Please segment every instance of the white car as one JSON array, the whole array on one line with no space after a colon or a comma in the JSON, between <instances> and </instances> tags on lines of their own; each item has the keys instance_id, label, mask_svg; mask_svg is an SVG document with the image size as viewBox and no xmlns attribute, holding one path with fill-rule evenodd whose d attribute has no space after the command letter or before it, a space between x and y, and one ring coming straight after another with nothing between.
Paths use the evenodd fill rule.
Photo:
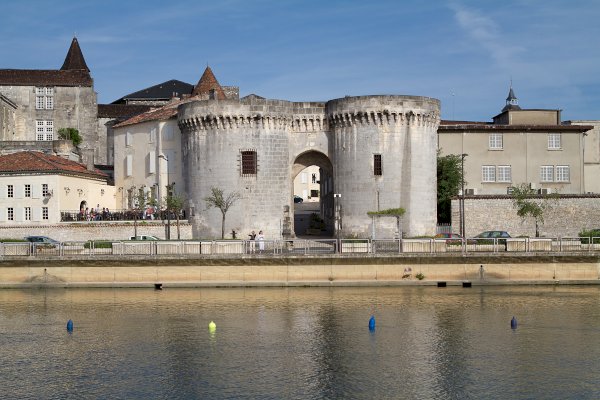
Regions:
<instances>
[{"instance_id":1,"label":"white car","mask_svg":"<svg viewBox=\"0 0 600 400\"><path fill-rule=\"evenodd\" d=\"M134 236L130 237L130 240L151 241L156 241L160 240L160 239L154 236L148 235L137 235L139 236Z\"/></svg>"}]
</instances>

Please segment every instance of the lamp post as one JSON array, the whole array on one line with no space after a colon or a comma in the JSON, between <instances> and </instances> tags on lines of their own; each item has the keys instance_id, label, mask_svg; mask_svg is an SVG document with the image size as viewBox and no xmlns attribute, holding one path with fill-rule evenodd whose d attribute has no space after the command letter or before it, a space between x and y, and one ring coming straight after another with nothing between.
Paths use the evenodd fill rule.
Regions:
<instances>
[{"instance_id":1,"label":"lamp post","mask_svg":"<svg viewBox=\"0 0 600 400\"><path fill-rule=\"evenodd\" d=\"M167 201L167 223L168 221L167 228L167 239L170 240L170 211L168 206L169 206L170 187L169 176L169 161L167 156L163 154L161 154L157 157L165 160L167 164L167 186L166 184L167 192L167 197L166 195Z\"/></svg>"},{"instance_id":2,"label":"lamp post","mask_svg":"<svg viewBox=\"0 0 600 400\"><path fill-rule=\"evenodd\" d=\"M335 221L336 237L339 243L340 236L341 224L341 217L339 207L339 202L338 198L341 198L341 194L337 193L333 193L334 201Z\"/></svg>"},{"instance_id":3,"label":"lamp post","mask_svg":"<svg viewBox=\"0 0 600 400\"><path fill-rule=\"evenodd\" d=\"M461 156L461 195L459 204L460 220L460 233L464 240L465 237L465 223L464 196L465 198L464 185L465 181L464 176L464 158L469 155L464 153Z\"/></svg>"}]
</instances>

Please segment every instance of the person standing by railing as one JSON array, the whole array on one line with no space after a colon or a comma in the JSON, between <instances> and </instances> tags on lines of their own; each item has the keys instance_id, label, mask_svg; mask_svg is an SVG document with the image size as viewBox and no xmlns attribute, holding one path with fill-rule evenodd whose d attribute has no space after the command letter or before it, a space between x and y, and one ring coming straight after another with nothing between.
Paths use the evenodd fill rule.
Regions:
<instances>
[{"instance_id":1,"label":"person standing by railing","mask_svg":"<svg viewBox=\"0 0 600 400\"><path fill-rule=\"evenodd\" d=\"M260 230L257 236L256 240L258 241L259 247L259 251L261 254L264 250L265 245L264 242L264 237L263 232L264 231Z\"/></svg>"},{"instance_id":2,"label":"person standing by railing","mask_svg":"<svg viewBox=\"0 0 600 400\"><path fill-rule=\"evenodd\" d=\"M254 230L248 235L250 239L249 246L250 247L249 249L251 253L254 253L255 251L255 246L256 236L257 236Z\"/></svg>"}]
</instances>

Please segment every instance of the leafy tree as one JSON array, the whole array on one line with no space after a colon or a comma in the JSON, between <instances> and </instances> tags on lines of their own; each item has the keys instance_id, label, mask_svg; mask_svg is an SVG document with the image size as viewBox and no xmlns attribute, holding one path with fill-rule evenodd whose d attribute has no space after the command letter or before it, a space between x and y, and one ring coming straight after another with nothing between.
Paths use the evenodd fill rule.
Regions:
<instances>
[{"instance_id":1,"label":"leafy tree","mask_svg":"<svg viewBox=\"0 0 600 400\"><path fill-rule=\"evenodd\" d=\"M59 137L62 139L72 140L74 146L78 146L82 141L82 138L78 130L74 128L60 128L58 131Z\"/></svg>"},{"instance_id":2,"label":"leafy tree","mask_svg":"<svg viewBox=\"0 0 600 400\"><path fill-rule=\"evenodd\" d=\"M532 218L535 223L535 236L539 238L539 225L544 223L544 213L552 207L550 201L558 199L558 194L556 193L545 195L538 195L536 191L531 188L530 184L522 183L512 188L513 205L517 210L517 215L523 219Z\"/></svg>"},{"instance_id":3,"label":"leafy tree","mask_svg":"<svg viewBox=\"0 0 600 400\"><path fill-rule=\"evenodd\" d=\"M224 239L225 224L226 214L230 208L235 202L241 198L241 195L237 192L232 192L227 195L225 195L223 190L216 187L211 187L211 195L204 198L204 200L207 204L207 208L209 209L212 207L218 208L222 214L222 228L221 226L222 239Z\"/></svg>"},{"instance_id":4,"label":"leafy tree","mask_svg":"<svg viewBox=\"0 0 600 400\"><path fill-rule=\"evenodd\" d=\"M180 213L184 206L185 200L183 196L174 192L174 183L167 186L167 195L165 198L165 203L167 212L172 213L176 216L177 238L180 239Z\"/></svg>"},{"instance_id":5,"label":"leafy tree","mask_svg":"<svg viewBox=\"0 0 600 400\"><path fill-rule=\"evenodd\" d=\"M134 217L134 236L138 236L137 233L137 221L138 217L149 203L151 200L149 194L145 191L143 187L139 188L133 186L130 190L131 195L130 199L131 199L130 207L133 211Z\"/></svg>"},{"instance_id":6,"label":"leafy tree","mask_svg":"<svg viewBox=\"0 0 600 400\"><path fill-rule=\"evenodd\" d=\"M462 164L461 155L452 154L441 156L438 150L437 163L437 218L439 223L451 223L451 199L459 194L461 187L461 182L463 178L462 173Z\"/></svg>"}]
</instances>

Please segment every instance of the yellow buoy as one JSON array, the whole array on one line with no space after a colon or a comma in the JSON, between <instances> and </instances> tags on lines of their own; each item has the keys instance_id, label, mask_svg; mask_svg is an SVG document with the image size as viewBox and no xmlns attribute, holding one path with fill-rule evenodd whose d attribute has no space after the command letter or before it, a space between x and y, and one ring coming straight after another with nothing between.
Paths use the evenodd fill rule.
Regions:
<instances>
[{"instance_id":1,"label":"yellow buoy","mask_svg":"<svg viewBox=\"0 0 600 400\"><path fill-rule=\"evenodd\" d=\"M216 324L212 321L211 321L208 326L209 327L209 331L211 331L211 332L216 330Z\"/></svg>"}]
</instances>

